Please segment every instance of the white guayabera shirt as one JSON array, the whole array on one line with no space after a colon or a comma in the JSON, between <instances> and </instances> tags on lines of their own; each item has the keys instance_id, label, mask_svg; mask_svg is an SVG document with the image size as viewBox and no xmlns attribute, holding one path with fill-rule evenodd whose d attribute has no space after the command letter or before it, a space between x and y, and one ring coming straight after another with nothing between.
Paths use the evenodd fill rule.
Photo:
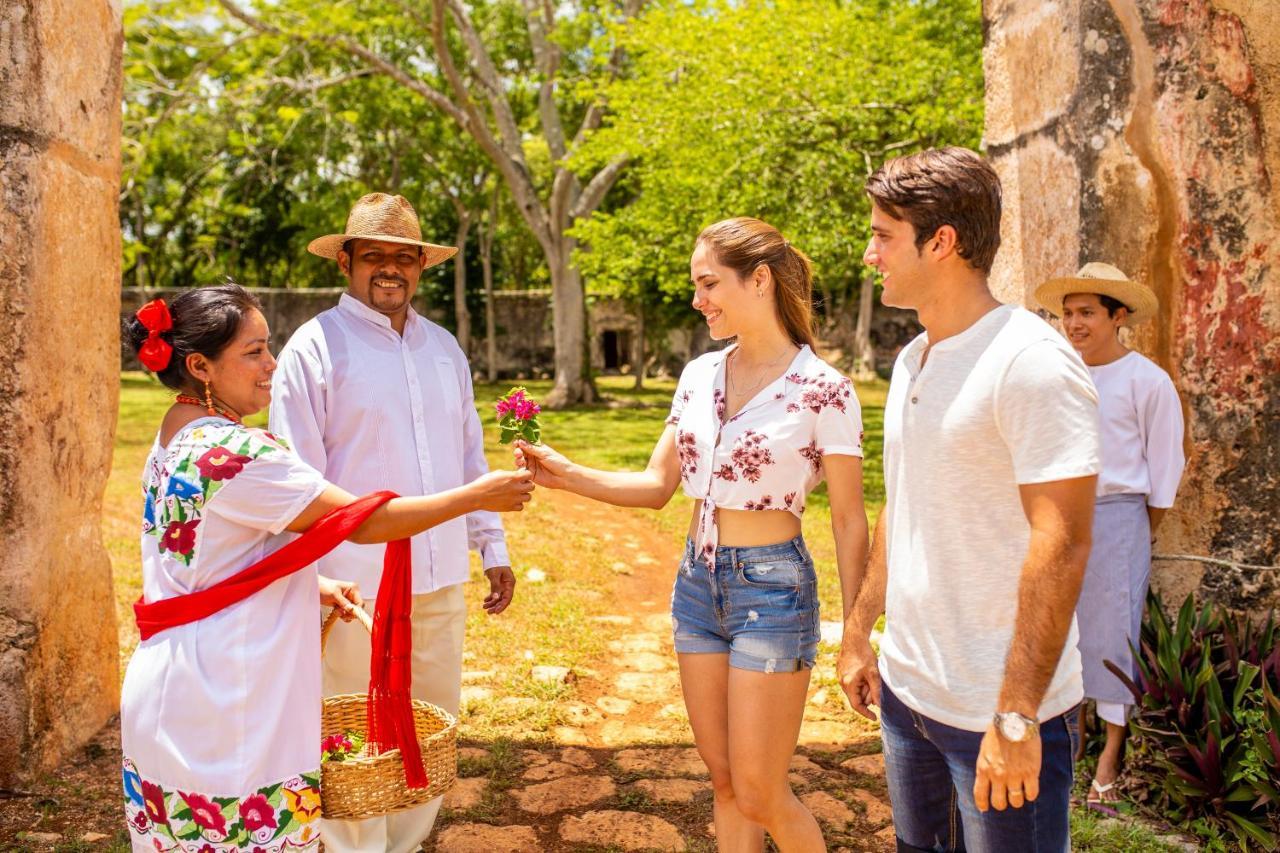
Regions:
<instances>
[{"instance_id":1,"label":"white guayabera shirt","mask_svg":"<svg viewBox=\"0 0 1280 853\"><path fill-rule=\"evenodd\" d=\"M395 332L387 318L345 293L336 305L301 326L281 352L273 383L270 429L287 439L300 457L333 483L358 496L385 488L406 496L431 494L462 486L489 471L483 452L483 436L467 360L451 333L409 309L403 337ZM465 582L469 575L468 548L480 551L485 569L509 564L502 525L497 513L477 511L436 526L412 538L413 594L422 594ZM375 598L382 569L385 546L344 543L317 563L323 575L358 582L363 597Z\"/></svg>"}]
</instances>

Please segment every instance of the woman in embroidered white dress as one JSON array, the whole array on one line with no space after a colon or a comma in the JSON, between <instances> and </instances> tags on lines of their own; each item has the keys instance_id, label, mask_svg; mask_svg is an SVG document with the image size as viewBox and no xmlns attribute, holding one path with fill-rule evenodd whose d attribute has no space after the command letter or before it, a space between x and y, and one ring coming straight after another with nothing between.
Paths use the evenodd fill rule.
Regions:
<instances>
[{"instance_id":1,"label":"woman in embroidered white dress","mask_svg":"<svg viewBox=\"0 0 1280 853\"><path fill-rule=\"evenodd\" d=\"M736 338L734 345L691 361L681 376L666 427L644 472L609 472L585 468L544 446L517 445L517 461L533 469L537 485L565 489L615 505L661 508L681 485L696 500L686 548L673 590L672 621L684 695L697 747L712 776L716 841L721 850L762 851L766 829L781 851L825 850L818 823L789 788L788 769L797 741L819 634L817 587L813 564L800 533L806 495L826 477L845 615L849 609L867 558L868 534L862 494L860 409L850 381L814 355L811 322L811 274L808 259L765 222L741 217L710 226L699 236L691 262L695 309L704 315L712 339Z\"/></svg>"},{"instance_id":2,"label":"woman in embroidered white dress","mask_svg":"<svg viewBox=\"0 0 1280 853\"><path fill-rule=\"evenodd\" d=\"M337 606L348 615L362 602L354 585L319 579L313 565L277 581L240 602L203 619L163 631L140 643L130 661L123 686L121 716L125 807L134 851L208 853L245 850L267 853L314 849L318 846L320 734L319 604ZM204 589L262 559L331 510L351 503L356 498L327 482L269 433L243 426L240 419L267 406L275 361L268 348L268 329L256 298L236 284L186 291L166 307L160 299L144 307L125 328L125 337L164 384L182 393L164 417L143 474L143 597L148 603ZM364 543L398 540L475 509L517 511L533 489L528 472L490 473L459 489L430 496L393 499L374 512L350 537Z\"/></svg>"}]
</instances>

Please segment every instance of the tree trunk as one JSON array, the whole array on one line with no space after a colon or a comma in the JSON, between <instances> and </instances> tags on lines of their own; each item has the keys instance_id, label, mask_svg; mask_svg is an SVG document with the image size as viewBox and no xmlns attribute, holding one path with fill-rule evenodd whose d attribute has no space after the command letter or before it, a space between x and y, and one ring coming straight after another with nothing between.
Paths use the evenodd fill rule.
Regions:
<instances>
[{"instance_id":1,"label":"tree trunk","mask_svg":"<svg viewBox=\"0 0 1280 853\"><path fill-rule=\"evenodd\" d=\"M455 233L455 244L459 250L455 257L454 280L456 335L458 343L464 354L470 357L471 319L467 303L466 272L465 259L467 238L471 225L471 211L460 210L458 227Z\"/></svg>"},{"instance_id":2,"label":"tree trunk","mask_svg":"<svg viewBox=\"0 0 1280 853\"><path fill-rule=\"evenodd\" d=\"M862 280L855 330L853 350L854 360L854 378L863 381L876 378L875 365L875 355L870 335L872 318L874 307L874 279L869 277Z\"/></svg>"},{"instance_id":3,"label":"tree trunk","mask_svg":"<svg viewBox=\"0 0 1280 853\"><path fill-rule=\"evenodd\" d=\"M479 238L483 281L485 296L485 339L487 378L490 383L497 382L497 360L496 325L493 282L492 249L497 227L497 191L495 188L485 224Z\"/></svg>"},{"instance_id":4,"label":"tree trunk","mask_svg":"<svg viewBox=\"0 0 1280 853\"><path fill-rule=\"evenodd\" d=\"M587 350L585 296L580 274L571 261L572 252L577 242L561 234L553 251L546 252L552 283L555 383L544 403L548 409L562 408L577 403L595 402L598 398L589 374L590 359Z\"/></svg>"},{"instance_id":5,"label":"tree trunk","mask_svg":"<svg viewBox=\"0 0 1280 853\"><path fill-rule=\"evenodd\" d=\"M643 388L643 384L645 369L645 314L643 298L637 304L637 329L632 344L631 360L634 373L634 388L638 390Z\"/></svg>"}]
</instances>

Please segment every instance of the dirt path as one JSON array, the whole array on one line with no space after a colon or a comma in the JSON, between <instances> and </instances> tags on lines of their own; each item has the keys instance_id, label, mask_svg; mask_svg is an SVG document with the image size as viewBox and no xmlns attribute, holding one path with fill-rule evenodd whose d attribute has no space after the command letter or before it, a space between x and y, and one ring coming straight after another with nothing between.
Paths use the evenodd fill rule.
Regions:
<instances>
[{"instance_id":1,"label":"dirt path","mask_svg":"<svg viewBox=\"0 0 1280 853\"><path fill-rule=\"evenodd\" d=\"M502 851L672 850L714 850L710 790L705 768L694 748L682 702L671 637L668 598L681 543L646 514L603 506L569 494L542 492L538 499L554 502L557 519L593 530L617 550L616 577L604 603L608 612L593 621L608 638L608 655L587 671L573 674L576 696L565 709L573 724L554 728L555 744L497 755L483 743L470 743L462 749L459 784L449 796L433 842L425 848L440 853L498 853ZM794 790L819 818L831 850L890 850L894 845L877 736L851 724L828 688L813 688L791 777Z\"/></svg>"}]
</instances>

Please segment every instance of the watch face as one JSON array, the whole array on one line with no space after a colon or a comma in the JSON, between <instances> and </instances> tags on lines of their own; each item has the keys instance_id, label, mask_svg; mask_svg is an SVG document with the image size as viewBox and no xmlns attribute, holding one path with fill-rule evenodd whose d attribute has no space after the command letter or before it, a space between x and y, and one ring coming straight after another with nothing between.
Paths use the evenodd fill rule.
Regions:
<instances>
[{"instance_id":1,"label":"watch face","mask_svg":"<svg viewBox=\"0 0 1280 853\"><path fill-rule=\"evenodd\" d=\"M1000 723L1001 730L1006 739L1015 742L1021 741L1025 739L1027 732L1027 727L1026 722L1019 717L1014 715L1002 717Z\"/></svg>"}]
</instances>

